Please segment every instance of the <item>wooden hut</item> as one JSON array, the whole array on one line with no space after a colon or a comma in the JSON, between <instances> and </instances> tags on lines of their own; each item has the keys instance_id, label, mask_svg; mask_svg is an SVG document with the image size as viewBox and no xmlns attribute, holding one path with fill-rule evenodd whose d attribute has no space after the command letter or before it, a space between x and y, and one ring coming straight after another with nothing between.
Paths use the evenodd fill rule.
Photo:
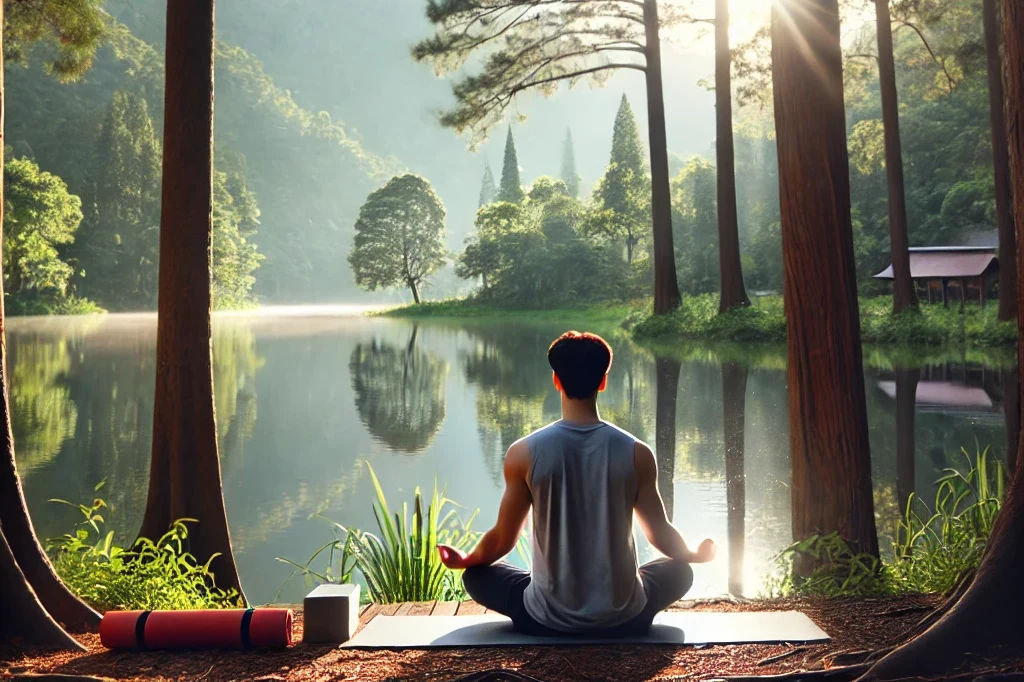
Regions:
<instances>
[{"instance_id":1,"label":"wooden hut","mask_svg":"<svg viewBox=\"0 0 1024 682\"><path fill-rule=\"evenodd\" d=\"M944 246L940 247L917 247L909 249L911 274L919 299L930 303L940 301L948 307L950 298L960 301L961 305L968 300L978 301L983 307L987 298L993 297L998 273L998 260L995 246ZM893 272L891 263L885 270L875 275L876 279L892 281Z\"/></svg>"}]
</instances>

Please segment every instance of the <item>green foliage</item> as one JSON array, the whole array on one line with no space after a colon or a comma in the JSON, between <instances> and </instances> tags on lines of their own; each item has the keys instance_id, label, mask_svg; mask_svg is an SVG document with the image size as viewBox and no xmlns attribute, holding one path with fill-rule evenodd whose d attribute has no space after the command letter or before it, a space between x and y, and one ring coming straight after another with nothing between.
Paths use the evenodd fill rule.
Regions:
<instances>
[{"instance_id":1,"label":"green foliage","mask_svg":"<svg viewBox=\"0 0 1024 682\"><path fill-rule=\"evenodd\" d=\"M633 325L633 333L639 338L653 340L671 338L702 339L721 341L750 341L773 342L784 341L786 337L786 326L782 297L767 297L754 299L751 306L738 308L718 314L718 294L704 294L684 297L679 309L667 315L658 316L648 312Z\"/></svg>"},{"instance_id":2,"label":"green foliage","mask_svg":"<svg viewBox=\"0 0 1024 682\"><path fill-rule=\"evenodd\" d=\"M494 201L497 193L497 189L491 168L489 163L485 163L484 173L481 185L478 207L481 207Z\"/></svg>"},{"instance_id":3,"label":"green foliage","mask_svg":"<svg viewBox=\"0 0 1024 682\"><path fill-rule=\"evenodd\" d=\"M247 188L243 171L239 170L229 174L219 171L214 173L214 201L212 255L213 259L212 288L214 308L234 310L252 307L255 303L250 293L256 281L254 274L264 259L253 240L259 223L260 212L254 194Z\"/></svg>"},{"instance_id":4,"label":"green foliage","mask_svg":"<svg viewBox=\"0 0 1024 682\"><path fill-rule=\"evenodd\" d=\"M354 246L348 260L358 285L368 290L398 286L409 286L416 303L420 303L419 288L426 278L444 264L447 254L445 248L445 209L430 184L423 177L408 174L392 178L384 187L371 193L361 209L355 228Z\"/></svg>"},{"instance_id":5,"label":"green foliage","mask_svg":"<svg viewBox=\"0 0 1024 682\"><path fill-rule=\"evenodd\" d=\"M102 6L104 0L37 0L30 2L19 0L4 0L3 55L5 62L26 64L32 47L40 44L46 55L45 70L63 83L79 80L89 69L109 24Z\"/></svg>"},{"instance_id":6,"label":"green foliage","mask_svg":"<svg viewBox=\"0 0 1024 682\"><path fill-rule=\"evenodd\" d=\"M464 520L459 516L453 503L435 486L426 508L419 487L414 492L411 519L407 502L403 503L400 510L391 510L374 469L367 463L377 497L373 508L380 535L334 525L336 539L318 549L304 565L285 559L277 559L292 566L307 577L326 582L350 582L355 568L363 575L371 601L382 604L413 601L460 600L465 596L460 580L461 572L448 570L440 560L436 545L445 544L467 550L478 538L471 528L476 512ZM309 568L325 551L329 551L327 569L321 573Z\"/></svg>"},{"instance_id":7,"label":"green foliage","mask_svg":"<svg viewBox=\"0 0 1024 682\"><path fill-rule=\"evenodd\" d=\"M573 142L571 130L567 130L565 141L563 145L561 175L561 179L565 182L569 197L574 198L579 198L580 186L580 179L577 169Z\"/></svg>"},{"instance_id":8,"label":"green foliage","mask_svg":"<svg viewBox=\"0 0 1024 682\"><path fill-rule=\"evenodd\" d=\"M676 248L676 267L680 291L692 294L715 292L719 289L719 269L716 170L712 162L699 158L692 158L672 181L672 209L673 237Z\"/></svg>"},{"instance_id":9,"label":"green foliage","mask_svg":"<svg viewBox=\"0 0 1024 682\"><path fill-rule=\"evenodd\" d=\"M499 188L494 200L501 202L521 203L525 197L522 187L517 155L511 128L509 126L504 153L502 173Z\"/></svg>"},{"instance_id":10,"label":"green foliage","mask_svg":"<svg viewBox=\"0 0 1024 682\"><path fill-rule=\"evenodd\" d=\"M69 192L66 183L60 178L42 170L29 159L13 159L6 162L4 176L4 214L3 267L5 303L10 314L39 314L84 311L94 307L87 301L75 297L68 288L74 268L63 258L62 249L74 241L82 219L81 200Z\"/></svg>"},{"instance_id":11,"label":"green foliage","mask_svg":"<svg viewBox=\"0 0 1024 682\"><path fill-rule=\"evenodd\" d=\"M115 544L113 531L104 532L105 519L99 512L108 507L101 498L90 503L77 505L61 500L50 500L78 509L84 520L70 533L48 541L48 549L52 554L54 568L62 580L76 595L101 612L112 610L200 609L205 608L237 608L243 604L234 588L226 591L216 587L214 574L208 569L215 555L204 566L184 549L188 534L187 524L195 519L182 519L174 522L168 532L155 541L140 537L129 550ZM102 482L95 487L97 492L104 486Z\"/></svg>"},{"instance_id":12,"label":"green foliage","mask_svg":"<svg viewBox=\"0 0 1024 682\"><path fill-rule=\"evenodd\" d=\"M1007 474L1002 463L990 459L987 447L972 457L962 450L967 466L966 473L949 468L939 480L933 509L912 494L891 541L891 554L882 561L865 554L855 553L838 533L818 534L792 544L777 554L775 568L767 582L766 591L769 596L861 596L878 594L949 593L976 570L979 565L1005 495Z\"/></svg>"},{"instance_id":13,"label":"green foliage","mask_svg":"<svg viewBox=\"0 0 1024 682\"><path fill-rule=\"evenodd\" d=\"M606 219L595 222L602 233L625 242L628 262L632 263L635 248L651 231L651 188L644 147L641 141L633 112L627 98L623 95L614 125L609 166L594 190L594 201L606 214Z\"/></svg>"}]
</instances>

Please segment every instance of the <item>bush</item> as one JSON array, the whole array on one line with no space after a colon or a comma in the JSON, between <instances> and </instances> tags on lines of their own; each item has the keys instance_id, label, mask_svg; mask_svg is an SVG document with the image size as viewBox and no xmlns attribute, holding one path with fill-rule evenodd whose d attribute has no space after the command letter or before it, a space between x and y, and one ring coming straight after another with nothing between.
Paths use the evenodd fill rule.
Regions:
<instances>
[{"instance_id":1,"label":"bush","mask_svg":"<svg viewBox=\"0 0 1024 682\"><path fill-rule=\"evenodd\" d=\"M202 565L183 548L188 535L187 524L195 519L181 519L173 523L167 533L155 541L141 537L128 549L114 545L114 531L102 532L105 520L99 511L108 507L103 500L97 498L89 505L77 505L61 500L50 500L79 509L84 519L71 533L47 542L55 570L71 591L101 613L110 610L130 610L236 608L244 605L235 589L223 590L216 587L214 575L209 569L213 557ZM102 482L95 487L97 492L104 486Z\"/></svg>"},{"instance_id":2,"label":"bush","mask_svg":"<svg viewBox=\"0 0 1024 682\"><path fill-rule=\"evenodd\" d=\"M786 340L786 322L781 297L775 296L759 298L750 306L738 308L719 314L719 294L702 294L684 297L679 309L669 314L661 316L650 314L637 322L633 328L634 335L642 339L656 339L666 337L723 341L760 342L778 342Z\"/></svg>"},{"instance_id":3,"label":"bush","mask_svg":"<svg viewBox=\"0 0 1024 682\"><path fill-rule=\"evenodd\" d=\"M939 479L933 512L921 499L911 495L891 546L891 556L881 561L869 555L854 553L838 533L815 535L789 546L777 555L775 570L765 583L767 596L862 596L872 594L948 593L975 570L980 562L1005 494L1006 469L1001 463L990 459L987 447L972 458L964 451L968 467L967 474L951 468ZM813 567L805 576L797 567L804 562Z\"/></svg>"}]
</instances>

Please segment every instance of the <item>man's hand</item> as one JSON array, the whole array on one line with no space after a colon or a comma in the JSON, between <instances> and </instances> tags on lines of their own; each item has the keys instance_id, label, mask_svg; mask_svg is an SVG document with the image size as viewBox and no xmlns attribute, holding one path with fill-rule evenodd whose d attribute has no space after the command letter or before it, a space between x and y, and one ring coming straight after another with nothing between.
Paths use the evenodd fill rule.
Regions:
<instances>
[{"instance_id":1,"label":"man's hand","mask_svg":"<svg viewBox=\"0 0 1024 682\"><path fill-rule=\"evenodd\" d=\"M463 569L468 567L467 554L451 546L438 544L437 548L443 564L450 569Z\"/></svg>"},{"instance_id":2,"label":"man's hand","mask_svg":"<svg viewBox=\"0 0 1024 682\"><path fill-rule=\"evenodd\" d=\"M694 554L694 558L692 563L704 563L712 561L715 557L717 548L713 540L709 538L702 541Z\"/></svg>"}]
</instances>

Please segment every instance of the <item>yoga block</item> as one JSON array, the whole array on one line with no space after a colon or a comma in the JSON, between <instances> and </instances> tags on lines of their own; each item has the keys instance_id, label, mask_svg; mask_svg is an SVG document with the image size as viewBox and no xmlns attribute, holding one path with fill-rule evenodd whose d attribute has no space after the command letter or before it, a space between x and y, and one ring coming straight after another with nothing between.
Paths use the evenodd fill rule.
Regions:
<instances>
[{"instance_id":1,"label":"yoga block","mask_svg":"<svg viewBox=\"0 0 1024 682\"><path fill-rule=\"evenodd\" d=\"M360 589L358 585L347 584L343 585L324 584L317 587L303 599L303 643L341 644L352 638L359 624L359 599Z\"/></svg>"}]
</instances>

